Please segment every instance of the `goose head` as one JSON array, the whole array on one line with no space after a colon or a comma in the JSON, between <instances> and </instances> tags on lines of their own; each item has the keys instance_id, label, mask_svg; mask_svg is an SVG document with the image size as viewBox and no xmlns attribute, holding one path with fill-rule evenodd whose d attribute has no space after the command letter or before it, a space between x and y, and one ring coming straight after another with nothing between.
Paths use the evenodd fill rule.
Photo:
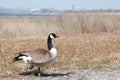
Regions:
<instances>
[{"instance_id":1,"label":"goose head","mask_svg":"<svg viewBox=\"0 0 120 80\"><path fill-rule=\"evenodd\" d=\"M54 33L50 33L49 36L50 40L51 39L59 38L59 36L58 36Z\"/></svg>"}]
</instances>

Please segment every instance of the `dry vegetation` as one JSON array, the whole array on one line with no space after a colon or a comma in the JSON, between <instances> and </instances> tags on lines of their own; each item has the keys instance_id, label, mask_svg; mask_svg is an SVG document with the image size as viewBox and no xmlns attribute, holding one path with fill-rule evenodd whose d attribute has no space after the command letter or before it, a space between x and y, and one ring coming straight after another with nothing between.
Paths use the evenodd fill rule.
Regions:
<instances>
[{"instance_id":1,"label":"dry vegetation","mask_svg":"<svg viewBox=\"0 0 120 80\"><path fill-rule=\"evenodd\" d=\"M95 13L87 14L83 13L85 14L80 13L82 14L69 15L63 16L45 17L1 17L0 20L0 37L4 37L2 38L9 37L19 37L36 36L41 36L45 35L45 36L51 32L53 32L64 35L71 34L85 33L102 32L116 32L120 31L120 14L114 14L110 13L106 14L93 14Z\"/></svg>"},{"instance_id":2,"label":"dry vegetation","mask_svg":"<svg viewBox=\"0 0 120 80\"><path fill-rule=\"evenodd\" d=\"M22 18L17 17L13 18L14 17L4 18L0 18L0 62L1 60L0 67L0 76L6 76L4 77L14 74L12 73L17 74L26 68L26 65L22 63L12 63L12 59L15 54L16 53L22 51L28 50L32 50L38 48L46 48L47 50L46 40L47 38L45 37L48 33L53 32L57 33L62 37L59 39L54 40L54 44L57 49L58 49L59 55L55 64L49 67L47 71L67 70L70 69L120 69L120 37L119 33L120 29L120 15L104 15L98 14L90 15L80 14L82 15L76 14L78 15L70 16L46 17L32 17L26 18L22 17ZM17 71L18 73L15 72Z\"/></svg>"}]
</instances>

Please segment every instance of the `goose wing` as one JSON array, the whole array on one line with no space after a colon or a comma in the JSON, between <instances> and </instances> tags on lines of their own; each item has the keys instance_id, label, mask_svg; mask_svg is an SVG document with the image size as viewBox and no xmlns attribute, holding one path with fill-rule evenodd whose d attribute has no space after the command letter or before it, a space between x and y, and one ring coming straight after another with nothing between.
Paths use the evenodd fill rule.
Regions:
<instances>
[{"instance_id":1,"label":"goose wing","mask_svg":"<svg viewBox=\"0 0 120 80\"><path fill-rule=\"evenodd\" d=\"M20 55L24 55L28 57L29 57L33 58L30 60L35 63L42 63L50 60L51 56L50 52L48 50L44 49L40 49L42 48L38 49L37 49L33 51L24 51L19 53Z\"/></svg>"},{"instance_id":2,"label":"goose wing","mask_svg":"<svg viewBox=\"0 0 120 80\"><path fill-rule=\"evenodd\" d=\"M50 50L42 49L37 49L31 52L32 62L37 63L42 63L50 60L51 59L51 55L49 51Z\"/></svg>"}]
</instances>

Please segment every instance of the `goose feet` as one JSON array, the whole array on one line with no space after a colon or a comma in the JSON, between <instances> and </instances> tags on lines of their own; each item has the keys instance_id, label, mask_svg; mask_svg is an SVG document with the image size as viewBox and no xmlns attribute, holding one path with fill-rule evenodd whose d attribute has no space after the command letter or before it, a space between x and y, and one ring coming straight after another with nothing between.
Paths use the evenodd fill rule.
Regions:
<instances>
[{"instance_id":1,"label":"goose feet","mask_svg":"<svg viewBox=\"0 0 120 80\"><path fill-rule=\"evenodd\" d=\"M40 66L39 68L38 66L38 71L36 75L39 76L43 76L44 74L41 70Z\"/></svg>"}]
</instances>

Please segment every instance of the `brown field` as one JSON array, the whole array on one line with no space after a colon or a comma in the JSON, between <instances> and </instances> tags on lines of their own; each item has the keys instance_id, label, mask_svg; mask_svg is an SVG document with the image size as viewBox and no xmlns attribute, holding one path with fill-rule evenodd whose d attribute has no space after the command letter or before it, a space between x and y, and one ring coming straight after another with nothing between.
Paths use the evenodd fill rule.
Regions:
<instances>
[{"instance_id":1,"label":"brown field","mask_svg":"<svg viewBox=\"0 0 120 80\"><path fill-rule=\"evenodd\" d=\"M24 18L14 17L4 18L0 18L0 62L1 60L0 67L0 76L3 77L8 77L13 74L17 75L18 73L23 71L27 68L26 64L20 63L22 62L12 63L12 59L17 52L36 49L41 47L42 48L46 48L47 50L46 38L47 40L46 34L47 36L50 32L54 32L60 35L60 38L53 41L55 47L58 49L59 55L56 61L53 65L49 66L46 71L52 72L53 71L79 69L96 69L100 70L107 69L107 70L111 69L115 70L116 69L120 69L120 37L119 33L120 29L120 15L97 15L99 14L91 15L86 15L82 14L82 15L67 16L61 17L41 17L37 18L37 17Z\"/></svg>"}]
</instances>

